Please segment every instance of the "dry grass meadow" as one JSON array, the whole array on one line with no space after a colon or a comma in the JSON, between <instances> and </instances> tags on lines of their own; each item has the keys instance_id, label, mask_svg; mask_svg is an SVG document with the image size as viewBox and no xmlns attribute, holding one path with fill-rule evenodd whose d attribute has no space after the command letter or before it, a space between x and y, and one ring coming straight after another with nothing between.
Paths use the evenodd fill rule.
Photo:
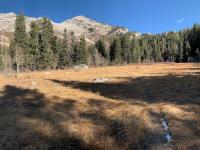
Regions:
<instances>
[{"instance_id":1,"label":"dry grass meadow","mask_svg":"<svg viewBox=\"0 0 200 150\"><path fill-rule=\"evenodd\" d=\"M171 149L184 150L200 150L200 64L179 64L169 63L167 64L142 64L113 67L91 68L87 70L77 71L73 69L69 70L42 72L22 73L15 77L11 75L0 75L0 150L76 150L112 150L157 149L161 149L158 138L163 137L163 133L158 129L162 127L160 120L164 117L168 120L173 138L173 142L169 145ZM103 83L94 83L93 80L100 77L108 78L111 82Z\"/></svg>"}]
</instances>

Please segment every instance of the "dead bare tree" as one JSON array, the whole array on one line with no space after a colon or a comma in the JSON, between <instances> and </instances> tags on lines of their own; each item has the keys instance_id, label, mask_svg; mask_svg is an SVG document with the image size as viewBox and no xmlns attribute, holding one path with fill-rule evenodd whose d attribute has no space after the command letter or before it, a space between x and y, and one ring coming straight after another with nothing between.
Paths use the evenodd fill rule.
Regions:
<instances>
[{"instance_id":1,"label":"dead bare tree","mask_svg":"<svg viewBox=\"0 0 200 150\"><path fill-rule=\"evenodd\" d=\"M17 46L15 48L15 56L16 68L17 74L21 71L19 70L24 70L24 51L21 47Z\"/></svg>"}]
</instances>

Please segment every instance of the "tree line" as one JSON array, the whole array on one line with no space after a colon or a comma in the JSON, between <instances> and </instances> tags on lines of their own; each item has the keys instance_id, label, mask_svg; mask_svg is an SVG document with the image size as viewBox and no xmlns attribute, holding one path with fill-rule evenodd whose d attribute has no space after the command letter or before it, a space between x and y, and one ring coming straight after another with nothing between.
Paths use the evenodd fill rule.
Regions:
<instances>
[{"instance_id":1,"label":"tree line","mask_svg":"<svg viewBox=\"0 0 200 150\"><path fill-rule=\"evenodd\" d=\"M94 45L86 43L84 35L79 38L76 37L73 32L68 32L66 28L63 32L62 38L55 36L52 23L49 19L43 18L40 20L31 22L29 33L26 29L25 18L23 14L19 14L16 19L14 37L12 39L8 48L0 46L0 70L4 70L27 71L54 69L62 69L80 64L86 64L92 66L114 65L147 62L178 62L197 61L199 60L200 40L200 25L196 24L191 28L184 29L178 32L168 32L160 34L143 34L137 37L135 33L118 34L109 38L106 42L102 36Z\"/></svg>"},{"instance_id":2,"label":"tree line","mask_svg":"<svg viewBox=\"0 0 200 150\"><path fill-rule=\"evenodd\" d=\"M46 18L42 18L41 20L31 22L30 31L27 33L26 29L25 18L23 14L21 14L16 18L14 38L11 40L10 45L8 49L10 63L10 67L18 72L21 71L31 70L31 71L35 70L56 69L60 68L60 69L71 66L75 64L86 63L87 59L87 53L86 42L84 36L81 36L79 41L75 40L74 33L70 33L72 40L71 49L69 49L68 42L68 34L66 28L63 32L63 38L59 38L54 35L53 26L50 20Z\"/></svg>"},{"instance_id":3,"label":"tree line","mask_svg":"<svg viewBox=\"0 0 200 150\"><path fill-rule=\"evenodd\" d=\"M111 43L110 52L110 58L111 62L119 64L124 63L148 62L179 62L196 61L199 59L199 48L197 43L200 43L199 39L198 41L193 39L197 39L199 33L195 31L193 31L194 29L193 28L198 28L196 27L197 25L199 29L199 25L195 24L192 29L185 29L178 32L171 32L159 34L142 34L139 39L137 36L132 36L131 33L123 34L125 35L120 35L114 38Z\"/></svg>"}]
</instances>

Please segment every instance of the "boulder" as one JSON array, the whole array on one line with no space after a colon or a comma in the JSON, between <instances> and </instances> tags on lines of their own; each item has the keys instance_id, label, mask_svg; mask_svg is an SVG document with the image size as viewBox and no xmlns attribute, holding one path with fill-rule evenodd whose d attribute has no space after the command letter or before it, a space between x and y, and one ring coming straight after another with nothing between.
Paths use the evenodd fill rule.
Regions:
<instances>
[{"instance_id":1,"label":"boulder","mask_svg":"<svg viewBox=\"0 0 200 150\"><path fill-rule=\"evenodd\" d=\"M79 70L85 70L89 68L88 66L84 64L82 64L74 66L74 69Z\"/></svg>"},{"instance_id":2,"label":"boulder","mask_svg":"<svg viewBox=\"0 0 200 150\"><path fill-rule=\"evenodd\" d=\"M31 86L33 87L37 85L37 82L33 81L31 81Z\"/></svg>"},{"instance_id":3,"label":"boulder","mask_svg":"<svg viewBox=\"0 0 200 150\"><path fill-rule=\"evenodd\" d=\"M94 83L105 83L111 81L107 78L96 78L95 80L94 78Z\"/></svg>"}]
</instances>

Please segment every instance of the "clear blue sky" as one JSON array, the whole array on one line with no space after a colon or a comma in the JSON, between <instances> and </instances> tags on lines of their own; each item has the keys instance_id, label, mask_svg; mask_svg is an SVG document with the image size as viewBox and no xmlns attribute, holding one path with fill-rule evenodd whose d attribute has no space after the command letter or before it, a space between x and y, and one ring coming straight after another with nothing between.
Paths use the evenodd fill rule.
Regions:
<instances>
[{"instance_id":1,"label":"clear blue sky","mask_svg":"<svg viewBox=\"0 0 200 150\"><path fill-rule=\"evenodd\" d=\"M11 12L17 12L22 11L28 16L38 17L42 16L46 16L56 22L60 22L62 21L78 15L83 15L91 18L95 20L113 25L117 25L127 27L131 31L146 32L153 33L157 33L174 30L178 30L188 26L190 27L195 22L200 22L200 0L0 0L0 13Z\"/></svg>"}]
</instances>

